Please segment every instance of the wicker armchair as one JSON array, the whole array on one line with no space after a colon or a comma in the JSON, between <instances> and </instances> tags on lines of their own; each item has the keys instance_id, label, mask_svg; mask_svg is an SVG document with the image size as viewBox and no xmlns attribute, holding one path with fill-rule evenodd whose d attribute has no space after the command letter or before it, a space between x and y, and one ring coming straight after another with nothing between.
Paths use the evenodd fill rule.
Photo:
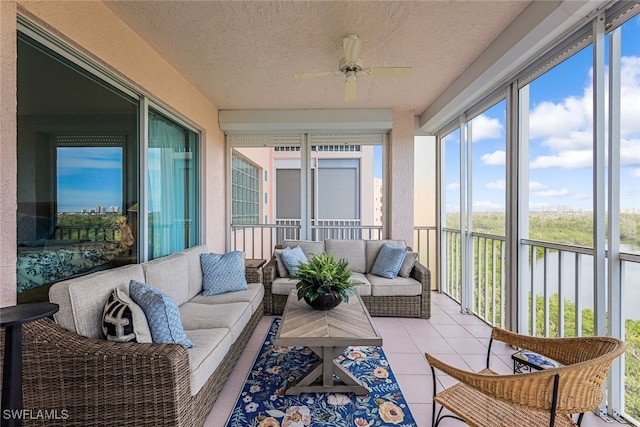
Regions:
<instances>
[{"instance_id":1,"label":"wicker armchair","mask_svg":"<svg viewBox=\"0 0 640 427\"><path fill-rule=\"evenodd\" d=\"M603 398L602 385L612 361L624 353L626 345L620 340L609 337L539 338L521 335L498 328L493 328L487 359L487 368L478 373L471 373L448 365L429 354L425 354L432 370L434 381L434 398L432 426L436 427L443 418L450 417L459 419L471 426L580 426L584 412L597 408ZM524 374L500 375L489 369L491 345L495 339L515 347L527 349L561 362L564 366ZM461 382L438 393L436 389L435 368ZM455 415L442 415L443 407ZM570 414L580 414L575 422ZM436 417L436 403L441 406Z\"/></svg>"}]
</instances>

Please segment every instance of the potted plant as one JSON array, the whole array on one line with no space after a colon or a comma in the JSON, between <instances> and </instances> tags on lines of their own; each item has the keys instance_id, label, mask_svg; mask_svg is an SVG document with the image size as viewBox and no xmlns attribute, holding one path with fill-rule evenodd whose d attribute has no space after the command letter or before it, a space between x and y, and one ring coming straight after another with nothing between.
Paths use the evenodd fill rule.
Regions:
<instances>
[{"instance_id":1,"label":"potted plant","mask_svg":"<svg viewBox=\"0 0 640 427\"><path fill-rule=\"evenodd\" d=\"M300 281L296 284L298 300L303 299L313 308L327 310L335 307L342 301L347 302L350 294L356 293L354 287L358 282L350 280L351 273L348 267L348 263L345 259L337 260L332 256L323 253L321 254L313 254L309 262L301 264L296 274L292 275L291 277Z\"/></svg>"}]
</instances>

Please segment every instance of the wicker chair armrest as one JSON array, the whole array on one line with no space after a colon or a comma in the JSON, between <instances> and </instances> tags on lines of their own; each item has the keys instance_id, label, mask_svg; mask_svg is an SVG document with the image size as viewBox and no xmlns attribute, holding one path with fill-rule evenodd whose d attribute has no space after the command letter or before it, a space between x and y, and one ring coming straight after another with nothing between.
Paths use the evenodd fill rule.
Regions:
<instances>
[{"instance_id":1,"label":"wicker chair armrest","mask_svg":"<svg viewBox=\"0 0 640 427\"><path fill-rule=\"evenodd\" d=\"M412 270L409 276L418 281L422 284L422 290L423 294L428 293L426 292L431 292L431 276L430 271L427 267L416 261Z\"/></svg>"},{"instance_id":2,"label":"wicker chair armrest","mask_svg":"<svg viewBox=\"0 0 640 427\"><path fill-rule=\"evenodd\" d=\"M191 425L191 398L188 354L185 348L177 344L131 343L118 343L83 337L59 326L49 319L43 319L23 326L23 391L25 407L40 408L62 408L67 410L71 425L118 425L118 417L132 417L136 420L144 420L144 425Z\"/></svg>"},{"instance_id":3,"label":"wicker chair armrest","mask_svg":"<svg viewBox=\"0 0 640 427\"><path fill-rule=\"evenodd\" d=\"M270 289L273 282L278 276L277 262L274 256L263 268L263 279L265 287Z\"/></svg>"},{"instance_id":4,"label":"wicker chair armrest","mask_svg":"<svg viewBox=\"0 0 640 427\"><path fill-rule=\"evenodd\" d=\"M533 337L512 332L495 326L492 330L492 339L504 342L515 347L526 349L545 356L557 361L565 365L569 365L593 360L597 358L604 357L614 359L619 356L624 352L626 346L624 342L615 338L609 337L589 337L555 338Z\"/></svg>"}]
</instances>

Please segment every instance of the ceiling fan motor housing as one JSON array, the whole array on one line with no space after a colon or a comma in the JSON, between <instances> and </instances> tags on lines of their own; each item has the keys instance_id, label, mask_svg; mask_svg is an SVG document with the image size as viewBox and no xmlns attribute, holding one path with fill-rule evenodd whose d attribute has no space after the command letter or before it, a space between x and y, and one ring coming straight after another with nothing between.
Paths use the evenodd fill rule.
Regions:
<instances>
[{"instance_id":1,"label":"ceiling fan motor housing","mask_svg":"<svg viewBox=\"0 0 640 427\"><path fill-rule=\"evenodd\" d=\"M340 62L339 69L341 72L346 73L350 71L359 72L363 70L363 63L361 59L359 58L354 62L348 62L344 57Z\"/></svg>"}]
</instances>

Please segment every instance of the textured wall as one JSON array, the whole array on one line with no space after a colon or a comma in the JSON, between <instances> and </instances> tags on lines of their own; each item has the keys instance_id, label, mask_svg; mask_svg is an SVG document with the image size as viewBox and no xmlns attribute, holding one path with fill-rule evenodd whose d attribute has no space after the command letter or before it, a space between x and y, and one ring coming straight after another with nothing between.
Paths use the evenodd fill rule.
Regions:
<instances>
[{"instance_id":1,"label":"textured wall","mask_svg":"<svg viewBox=\"0 0 640 427\"><path fill-rule=\"evenodd\" d=\"M0 170L0 306L10 306L15 304L16 300L16 205L16 134L16 4L12 2L0 1Z\"/></svg>"},{"instance_id":2,"label":"textured wall","mask_svg":"<svg viewBox=\"0 0 640 427\"><path fill-rule=\"evenodd\" d=\"M0 70L0 83L2 103L1 130L0 194L2 205L0 212L0 236L1 242L0 287L3 305L15 304L15 270L16 152L16 76L16 22L18 13L93 59L146 93L152 98L193 123L203 131L204 175L201 181L205 211L205 241L213 251L223 251L225 247L225 193L224 136L217 126L218 110L181 75L155 51L132 31L107 8L100 2L66 2L0 1L1 14L0 43L2 50Z\"/></svg>"},{"instance_id":3,"label":"textured wall","mask_svg":"<svg viewBox=\"0 0 640 427\"><path fill-rule=\"evenodd\" d=\"M389 178L388 182L389 188L387 210L389 218L389 237L395 239L404 239L409 246L413 246L414 206L413 196L414 182L414 111L394 111L393 129L390 133L389 156Z\"/></svg>"}]
</instances>

